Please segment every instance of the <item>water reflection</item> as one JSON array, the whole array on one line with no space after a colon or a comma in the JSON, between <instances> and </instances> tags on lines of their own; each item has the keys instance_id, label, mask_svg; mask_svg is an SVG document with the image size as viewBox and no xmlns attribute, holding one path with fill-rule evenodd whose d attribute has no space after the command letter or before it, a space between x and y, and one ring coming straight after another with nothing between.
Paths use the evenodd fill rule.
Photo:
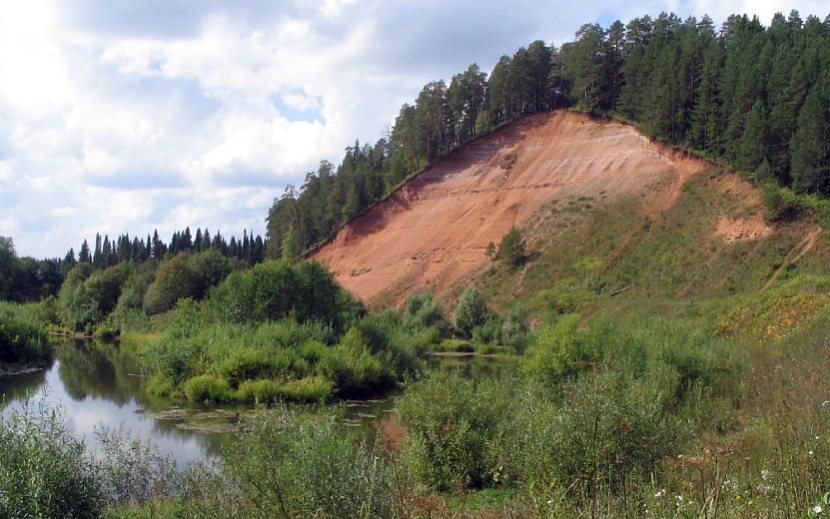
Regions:
<instances>
[{"instance_id":1,"label":"water reflection","mask_svg":"<svg viewBox=\"0 0 830 519\"><path fill-rule=\"evenodd\" d=\"M133 436L149 440L165 454L173 456L180 465L218 458L224 444L234 440L234 434L197 432L191 428L194 424L211 426L215 430L222 430L222 426L235 424L251 410L249 406L241 406L220 410L216 408L147 397L139 363L130 354L111 344L70 341L55 345L55 359L44 371L0 378L0 402L8 409L22 407L26 399L37 401L42 400L51 407L61 407L64 411L66 424L83 437L90 448L97 448L96 429L124 427ZM394 391L383 399L345 402L344 426L364 431L370 440L389 421L394 405ZM428 360L427 369L458 370L466 377L479 378L500 377L514 363L503 358L436 356Z\"/></svg>"},{"instance_id":2,"label":"water reflection","mask_svg":"<svg viewBox=\"0 0 830 519\"><path fill-rule=\"evenodd\" d=\"M204 434L179 428L183 420L156 420L153 413L169 409L174 403L148 400L144 395L142 379L135 359L115 346L80 342L55 345L55 360L46 370L34 373L0 378L0 391L6 406L5 413L14 408L21 409L26 401L42 401L51 407L60 407L64 412L66 425L74 430L93 449L97 446L96 429L124 427L134 437L148 439L164 453L173 456L180 464L211 459L218 456L222 444L229 440L228 435Z\"/></svg>"}]
</instances>

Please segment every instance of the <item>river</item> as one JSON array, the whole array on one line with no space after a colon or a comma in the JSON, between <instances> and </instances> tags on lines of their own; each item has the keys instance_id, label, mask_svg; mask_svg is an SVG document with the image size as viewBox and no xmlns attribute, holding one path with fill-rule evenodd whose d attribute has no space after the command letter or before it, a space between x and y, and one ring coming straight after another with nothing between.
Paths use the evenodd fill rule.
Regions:
<instances>
[{"instance_id":1,"label":"river","mask_svg":"<svg viewBox=\"0 0 830 519\"><path fill-rule=\"evenodd\" d=\"M43 402L50 408L58 408L63 412L65 423L93 449L97 446L97 429L123 427L131 436L149 440L163 454L173 457L181 467L195 461L210 461L219 457L223 445L234 439L240 420L253 410L250 406L220 407L194 404L184 401L147 397L140 367L132 355L121 350L117 345L79 341L55 343L55 358L51 365L34 373L0 377L0 395L4 413ZM369 428L383 420L394 407L391 398L374 400L346 402L345 426ZM492 376L493 362L450 357L432 360L429 364L451 369L461 369L471 376Z\"/></svg>"},{"instance_id":2,"label":"river","mask_svg":"<svg viewBox=\"0 0 830 519\"><path fill-rule=\"evenodd\" d=\"M3 398L5 413L42 402L50 408L58 408L63 414L65 424L90 447L95 448L97 441L96 431L102 427L113 428L123 427L131 436L149 440L164 454L171 455L181 466L193 461L208 461L218 455L224 442L229 441L229 435L207 434L186 428L193 418L212 411L210 422L232 424L238 420L238 410L225 410L217 416L216 409L165 400L151 400L144 395L144 379L135 360L116 346L98 343L70 342L55 345L55 359L46 369L32 373L0 377L0 394Z\"/></svg>"}]
</instances>

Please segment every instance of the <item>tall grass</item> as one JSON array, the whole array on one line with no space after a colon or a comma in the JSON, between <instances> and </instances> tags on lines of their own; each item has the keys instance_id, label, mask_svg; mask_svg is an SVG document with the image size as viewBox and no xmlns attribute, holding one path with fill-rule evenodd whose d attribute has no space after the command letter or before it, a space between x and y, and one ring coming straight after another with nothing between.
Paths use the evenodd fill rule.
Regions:
<instances>
[{"instance_id":1,"label":"tall grass","mask_svg":"<svg viewBox=\"0 0 830 519\"><path fill-rule=\"evenodd\" d=\"M63 416L59 409L49 409L42 401L24 404L23 409L13 409L7 414L0 414L0 517L25 517L49 519L57 517L97 517L103 507L104 501L103 488L95 473L94 466L86 453L84 443L75 437L65 428Z\"/></svg>"},{"instance_id":2,"label":"tall grass","mask_svg":"<svg viewBox=\"0 0 830 519\"><path fill-rule=\"evenodd\" d=\"M17 304L0 301L0 373L4 372L4 365L35 363L41 363L51 358L51 350L47 342L47 336L43 325L36 316L33 308Z\"/></svg>"},{"instance_id":3,"label":"tall grass","mask_svg":"<svg viewBox=\"0 0 830 519\"><path fill-rule=\"evenodd\" d=\"M270 410L260 411L239 442L232 445L221 460L219 473L204 471L194 475L194 483L187 488L185 506L186 516L209 517L271 518L318 517L353 519L397 516L394 494L395 480L392 468L384 458L370 446L362 443L337 424L342 411L335 408L313 412L281 406Z\"/></svg>"}]
</instances>

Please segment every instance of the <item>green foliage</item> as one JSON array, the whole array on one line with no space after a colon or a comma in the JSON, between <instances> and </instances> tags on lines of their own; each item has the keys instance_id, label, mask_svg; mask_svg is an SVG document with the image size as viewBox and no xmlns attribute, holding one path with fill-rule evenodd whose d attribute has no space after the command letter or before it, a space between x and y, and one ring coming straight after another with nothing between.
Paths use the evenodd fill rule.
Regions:
<instances>
[{"instance_id":1,"label":"green foliage","mask_svg":"<svg viewBox=\"0 0 830 519\"><path fill-rule=\"evenodd\" d=\"M335 394L342 396L369 394L397 383L404 375L417 369L417 350L411 337L395 326L388 326L384 319L366 317L339 339L331 328L314 321L301 324L292 318L256 323L239 324L211 321L212 310L206 309L191 300L184 300L176 307L175 314L160 340L148 342L140 346L140 352L152 374L149 385L150 390L158 394L182 393L192 400L230 401L234 400L266 402L274 398L314 401L325 400Z\"/></svg>"},{"instance_id":2,"label":"green foliage","mask_svg":"<svg viewBox=\"0 0 830 519\"><path fill-rule=\"evenodd\" d=\"M45 328L35 318L20 305L0 301L0 372L6 364L27 363L40 363L51 359L51 350L48 344Z\"/></svg>"},{"instance_id":3,"label":"green foliage","mask_svg":"<svg viewBox=\"0 0 830 519\"><path fill-rule=\"evenodd\" d=\"M761 190L767 211L766 218L771 221L787 221L797 218L803 209L802 205L797 196L793 191L780 186L776 181L771 180L761 184Z\"/></svg>"},{"instance_id":4,"label":"green foliage","mask_svg":"<svg viewBox=\"0 0 830 519\"><path fill-rule=\"evenodd\" d=\"M189 400L195 402L215 402L220 403L232 400L232 395L230 387L226 381L214 375L208 374L194 376L183 383L183 391Z\"/></svg>"},{"instance_id":5,"label":"green foliage","mask_svg":"<svg viewBox=\"0 0 830 519\"><path fill-rule=\"evenodd\" d=\"M232 387L238 387L242 381L264 378L270 378L276 375L277 366L273 362L264 350L256 349L241 349L230 352L230 355L220 362L216 368L217 373Z\"/></svg>"},{"instance_id":6,"label":"green foliage","mask_svg":"<svg viewBox=\"0 0 830 519\"><path fill-rule=\"evenodd\" d=\"M404 394L396 403L401 422L406 426L408 435L404 456L415 479L433 489L443 491L469 487L480 488L494 484L494 447L500 430L508 416L509 402L502 387L495 380L482 380L477 383L454 374L444 372L432 374L419 381L408 386Z\"/></svg>"},{"instance_id":7,"label":"green foliage","mask_svg":"<svg viewBox=\"0 0 830 519\"><path fill-rule=\"evenodd\" d=\"M557 383L576 373L590 369L592 363L596 363L602 354L594 350L595 344L588 344L584 333L579 332L579 317L575 315L570 315L559 319L556 323L544 326L537 335L536 339L528 348L522 360L522 368L528 375L552 385Z\"/></svg>"},{"instance_id":8,"label":"green foliage","mask_svg":"<svg viewBox=\"0 0 830 519\"><path fill-rule=\"evenodd\" d=\"M99 427L95 432L99 449L94 453L92 461L98 480L101 484L106 501L110 505L144 505L159 500L173 499L182 491L182 479L175 461L171 457L162 455L157 448L148 441L138 437L132 437L123 425L117 428Z\"/></svg>"},{"instance_id":9,"label":"green foliage","mask_svg":"<svg viewBox=\"0 0 830 519\"><path fill-rule=\"evenodd\" d=\"M530 343L532 339L532 334L527 322L528 315L522 306L517 306L506 312L499 335L501 344L512 348L518 353L523 354Z\"/></svg>"},{"instance_id":10,"label":"green foliage","mask_svg":"<svg viewBox=\"0 0 830 519\"><path fill-rule=\"evenodd\" d=\"M39 519L49 519L57 517L98 517L105 502L102 486L86 453L83 442L74 437L65 427L62 413L55 409L50 409L41 403L28 404L22 409L0 414L0 510L0 517L29 517Z\"/></svg>"},{"instance_id":11,"label":"green foliage","mask_svg":"<svg viewBox=\"0 0 830 519\"><path fill-rule=\"evenodd\" d=\"M439 302L434 301L430 291L421 291L409 295L406 300L403 316L403 326L412 333L428 336L430 342L436 342L450 335L452 327L447 317L444 309Z\"/></svg>"},{"instance_id":12,"label":"green foliage","mask_svg":"<svg viewBox=\"0 0 830 519\"><path fill-rule=\"evenodd\" d=\"M465 291L459 301L456 309L455 318L456 330L464 337L471 338L475 328L484 326L495 317L493 313L487 306L486 300L483 295L474 285L470 285Z\"/></svg>"},{"instance_id":13,"label":"green foliage","mask_svg":"<svg viewBox=\"0 0 830 519\"><path fill-rule=\"evenodd\" d=\"M338 424L340 413L336 409L322 410L315 414L299 409L279 407L272 410L260 412L239 442L232 444L221 461L221 474L216 476L204 475L202 480L190 490L196 496L187 503L188 516L209 517L267 517L282 518L320 516L345 519L393 516L392 471L385 461L344 431Z\"/></svg>"},{"instance_id":14,"label":"green foliage","mask_svg":"<svg viewBox=\"0 0 830 519\"><path fill-rule=\"evenodd\" d=\"M217 285L225 279L232 271L234 267L231 260L216 249L211 249L203 252L190 255L188 259L188 265L194 276L194 285L192 294L187 295L197 300L201 300L206 296L209 289Z\"/></svg>"},{"instance_id":15,"label":"green foliage","mask_svg":"<svg viewBox=\"0 0 830 519\"><path fill-rule=\"evenodd\" d=\"M339 396L353 396L392 384L394 374L386 370L379 359L371 353L360 331L356 328L352 328L346 333L337 346L327 349L316 365L317 373L330 381L336 386Z\"/></svg>"},{"instance_id":16,"label":"green foliage","mask_svg":"<svg viewBox=\"0 0 830 519\"><path fill-rule=\"evenodd\" d=\"M595 320L588 329L580 329L578 317L570 316L542 329L522 360L522 369L529 375L549 387L560 386L566 379L603 368L621 369L636 379L653 369L666 369L677 374L679 383L672 394L674 405L682 405L686 397L701 388L718 396L729 394L745 368L745 359L721 340L712 337L704 330L691 327L681 322L669 322L659 319L641 319L633 317L621 323L608 319Z\"/></svg>"},{"instance_id":17,"label":"green foliage","mask_svg":"<svg viewBox=\"0 0 830 519\"><path fill-rule=\"evenodd\" d=\"M146 292L143 305L146 312L150 315L158 314L171 310L178 300L194 296L197 291L197 278L189 264L189 253L182 253L161 264L156 272L155 279Z\"/></svg>"},{"instance_id":18,"label":"green foliage","mask_svg":"<svg viewBox=\"0 0 830 519\"><path fill-rule=\"evenodd\" d=\"M513 226L502 238L499 246L498 257L504 261L510 268L516 268L522 264L525 260L527 255L524 239L520 231L517 227Z\"/></svg>"},{"instance_id":19,"label":"green foliage","mask_svg":"<svg viewBox=\"0 0 830 519\"><path fill-rule=\"evenodd\" d=\"M330 271L318 262L306 261L295 267L283 261L266 261L245 272L234 272L212 292L208 303L221 318L235 323L273 321L292 315L301 323L316 321L330 325L337 329L366 312L361 305L339 286Z\"/></svg>"},{"instance_id":20,"label":"green foliage","mask_svg":"<svg viewBox=\"0 0 830 519\"><path fill-rule=\"evenodd\" d=\"M634 379L624 372L601 370L589 374L568 385L561 403L538 396L526 396L517 407L518 411L511 432L511 439L523 446L507 464L514 464L519 477L526 482L534 481L546 486L558 483L569 487L576 497L594 499L601 488L614 493L623 491L625 483L635 475L646 475L654 471L659 460L673 453L684 440L684 419L670 413L671 405L667 402L677 385L677 375L658 367L649 371L648 378Z\"/></svg>"}]
</instances>

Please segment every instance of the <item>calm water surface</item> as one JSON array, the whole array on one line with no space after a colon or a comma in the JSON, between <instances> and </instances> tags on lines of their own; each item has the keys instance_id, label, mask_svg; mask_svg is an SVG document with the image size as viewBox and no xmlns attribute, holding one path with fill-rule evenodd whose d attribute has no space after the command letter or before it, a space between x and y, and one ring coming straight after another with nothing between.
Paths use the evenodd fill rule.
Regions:
<instances>
[{"instance_id":1,"label":"calm water surface","mask_svg":"<svg viewBox=\"0 0 830 519\"><path fill-rule=\"evenodd\" d=\"M144 389L145 380L135 359L116 345L82 342L55 344L55 360L47 369L29 374L0 377L0 395L4 406L3 413L42 401L52 408L62 408L65 423L93 449L97 443L96 429L123 427L131 436L149 440L164 454L170 455L182 466L193 461L209 461L219 457L223 445L235 439L232 433L201 432L192 429L203 427L233 428L241 417L251 410L250 406L220 408L164 399L149 398ZM342 425L372 430L386 418L393 408L393 402L388 399L345 402L346 418ZM427 363L431 369L456 369L472 377L493 377L505 364L491 359L446 357L432 359Z\"/></svg>"},{"instance_id":2,"label":"calm water surface","mask_svg":"<svg viewBox=\"0 0 830 519\"><path fill-rule=\"evenodd\" d=\"M43 401L50 407L63 409L65 423L92 448L97 444L95 429L124 427L132 436L150 440L162 453L172 455L181 465L196 460L205 461L217 456L223 443L233 439L229 434L207 434L184 429L186 422L185 418L157 419L158 413L175 414L179 410L190 415L215 410L179 402L160 400L153 401L144 396L143 385L145 381L134 359L116 346L76 342L56 345L54 361L46 370L28 374L0 377L0 390L5 406L4 413ZM237 417L223 417L212 421L236 422Z\"/></svg>"}]
</instances>

